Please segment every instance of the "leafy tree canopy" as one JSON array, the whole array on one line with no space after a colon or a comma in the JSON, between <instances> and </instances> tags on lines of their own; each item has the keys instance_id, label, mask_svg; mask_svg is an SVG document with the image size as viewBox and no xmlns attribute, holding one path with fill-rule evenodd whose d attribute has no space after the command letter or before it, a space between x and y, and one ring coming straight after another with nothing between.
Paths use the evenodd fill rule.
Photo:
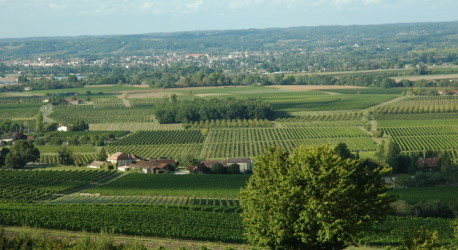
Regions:
<instances>
[{"instance_id":1,"label":"leafy tree canopy","mask_svg":"<svg viewBox=\"0 0 458 250\"><path fill-rule=\"evenodd\" d=\"M242 215L247 239L255 245L266 246L275 249L342 249L347 246L356 244L357 238L360 233L369 229L373 223L383 221L389 210L389 205L393 198L385 194L388 189L381 177L390 170L381 166L371 170L362 160L341 157L334 146L318 146L312 147L300 146L291 154L286 153L283 149L275 148L268 148L266 152L255 159L254 173L248 182L246 188L241 191L240 198L243 209Z\"/></svg>"},{"instance_id":2,"label":"leafy tree canopy","mask_svg":"<svg viewBox=\"0 0 458 250\"><path fill-rule=\"evenodd\" d=\"M8 153L5 160L5 167L10 168L23 168L28 162L32 162L38 160L40 156L39 150L34 146L33 142L25 140L17 140L11 149L11 152Z\"/></svg>"}]
</instances>

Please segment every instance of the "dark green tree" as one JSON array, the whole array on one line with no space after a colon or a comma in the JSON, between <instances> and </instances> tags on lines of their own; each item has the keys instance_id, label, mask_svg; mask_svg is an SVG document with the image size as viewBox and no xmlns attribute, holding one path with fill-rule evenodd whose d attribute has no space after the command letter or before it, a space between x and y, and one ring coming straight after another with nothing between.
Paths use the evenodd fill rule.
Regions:
<instances>
[{"instance_id":1,"label":"dark green tree","mask_svg":"<svg viewBox=\"0 0 458 250\"><path fill-rule=\"evenodd\" d=\"M389 139L385 146L385 152L384 159L387 164L391 167L392 167L394 172L398 172L399 164L399 158L401 150L398 144L390 140Z\"/></svg>"},{"instance_id":2,"label":"dark green tree","mask_svg":"<svg viewBox=\"0 0 458 250\"><path fill-rule=\"evenodd\" d=\"M23 168L28 162L32 162L37 161L40 157L40 153L38 149L34 146L33 142L25 140L17 140L11 149L11 152L7 154L5 161L5 166L8 168Z\"/></svg>"},{"instance_id":3,"label":"dark green tree","mask_svg":"<svg viewBox=\"0 0 458 250\"><path fill-rule=\"evenodd\" d=\"M74 157L72 151L66 146L64 146L59 149L58 154L59 164L66 165L70 165L74 164Z\"/></svg>"},{"instance_id":4,"label":"dark green tree","mask_svg":"<svg viewBox=\"0 0 458 250\"><path fill-rule=\"evenodd\" d=\"M235 163L230 164L227 168L227 173L232 174L240 174L240 168L239 164Z\"/></svg>"},{"instance_id":5,"label":"dark green tree","mask_svg":"<svg viewBox=\"0 0 458 250\"><path fill-rule=\"evenodd\" d=\"M106 151L104 147L102 147L102 148L98 155L97 154L97 159L95 160L100 161L106 161L108 156L107 155Z\"/></svg>"},{"instance_id":6,"label":"dark green tree","mask_svg":"<svg viewBox=\"0 0 458 250\"><path fill-rule=\"evenodd\" d=\"M6 157L10 151L8 148L2 148L0 151L0 168L3 167L4 167L5 163Z\"/></svg>"},{"instance_id":7,"label":"dark green tree","mask_svg":"<svg viewBox=\"0 0 458 250\"><path fill-rule=\"evenodd\" d=\"M219 163L216 163L211 166L211 172L215 174L224 174L226 173L226 169L223 164Z\"/></svg>"},{"instance_id":8,"label":"dark green tree","mask_svg":"<svg viewBox=\"0 0 458 250\"><path fill-rule=\"evenodd\" d=\"M283 149L275 148L268 148L263 155L256 157L254 172L247 184L240 194L240 199L243 210L242 216L246 234L248 241L256 245L269 247L273 249L343 249L350 245L355 245L360 234L369 229L376 222L383 221L389 211L389 205L394 199L386 194L387 189L381 177L390 170L382 167L371 170L362 161L357 159L343 158L336 153L336 148L329 146L310 147L300 146L291 154L286 153Z\"/></svg>"}]
</instances>

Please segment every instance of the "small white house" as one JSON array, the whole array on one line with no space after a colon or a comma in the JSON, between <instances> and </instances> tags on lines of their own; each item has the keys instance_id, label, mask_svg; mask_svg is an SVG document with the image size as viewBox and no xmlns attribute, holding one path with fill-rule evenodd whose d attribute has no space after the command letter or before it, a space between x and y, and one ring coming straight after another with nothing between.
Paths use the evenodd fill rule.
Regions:
<instances>
[{"instance_id":1,"label":"small white house","mask_svg":"<svg viewBox=\"0 0 458 250\"><path fill-rule=\"evenodd\" d=\"M62 132L67 132L68 131L68 127L66 126L60 126L62 127L58 127L57 130L57 131Z\"/></svg>"}]
</instances>

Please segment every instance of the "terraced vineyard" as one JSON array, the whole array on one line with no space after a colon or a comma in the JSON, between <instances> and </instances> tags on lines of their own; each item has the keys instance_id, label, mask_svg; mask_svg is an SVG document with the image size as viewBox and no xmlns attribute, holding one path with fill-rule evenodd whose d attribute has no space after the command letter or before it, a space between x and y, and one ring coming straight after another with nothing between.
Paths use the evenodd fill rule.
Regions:
<instances>
[{"instance_id":1,"label":"terraced vineyard","mask_svg":"<svg viewBox=\"0 0 458 250\"><path fill-rule=\"evenodd\" d=\"M91 182L103 180L117 175L117 172L103 171L89 171L91 170L81 171L77 170L71 171L52 171L4 170L0 170L0 202L28 202L41 199L50 195L80 186L88 184Z\"/></svg>"}]
</instances>

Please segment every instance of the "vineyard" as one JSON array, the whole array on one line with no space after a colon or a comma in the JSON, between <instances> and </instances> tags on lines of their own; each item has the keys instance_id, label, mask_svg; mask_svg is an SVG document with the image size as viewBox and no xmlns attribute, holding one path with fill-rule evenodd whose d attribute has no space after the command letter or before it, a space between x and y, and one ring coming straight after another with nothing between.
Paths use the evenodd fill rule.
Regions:
<instances>
[{"instance_id":1,"label":"vineyard","mask_svg":"<svg viewBox=\"0 0 458 250\"><path fill-rule=\"evenodd\" d=\"M458 196L456 195L458 192L458 187L454 186L450 186L446 187L424 187L418 188L398 189L394 189L389 192L392 194L398 195L400 200L404 200L411 204L414 204L426 201L436 201L438 200L444 203L448 203L452 205L458 204Z\"/></svg>"},{"instance_id":2,"label":"vineyard","mask_svg":"<svg viewBox=\"0 0 458 250\"><path fill-rule=\"evenodd\" d=\"M42 199L53 194L57 193L93 182L102 180L116 176L117 172L103 171L80 171L76 170L72 171L52 171L0 170L0 202L28 202Z\"/></svg>"},{"instance_id":3,"label":"vineyard","mask_svg":"<svg viewBox=\"0 0 458 250\"><path fill-rule=\"evenodd\" d=\"M96 193L105 196L145 196L162 197L166 196L171 197L199 197L214 198L237 199L240 188L244 187L249 176L245 175L149 175L132 173L123 176L116 180L105 185L84 191L90 193Z\"/></svg>"},{"instance_id":4,"label":"vineyard","mask_svg":"<svg viewBox=\"0 0 458 250\"><path fill-rule=\"evenodd\" d=\"M93 153L75 153L73 154L74 160L74 164L78 166L83 166L87 165L92 162L97 158L97 154ZM45 163L57 165L60 165L59 160L58 154L56 153L41 153L39 162L41 163Z\"/></svg>"},{"instance_id":5,"label":"vineyard","mask_svg":"<svg viewBox=\"0 0 458 250\"><path fill-rule=\"evenodd\" d=\"M382 105L376 108L375 112L379 114L402 114L425 113L450 113L458 111L458 96L416 96L414 97L406 97L399 100L386 105Z\"/></svg>"},{"instance_id":6,"label":"vineyard","mask_svg":"<svg viewBox=\"0 0 458 250\"><path fill-rule=\"evenodd\" d=\"M210 130L203 148L201 158L209 159L235 157L253 157L262 153L266 147L281 147L289 151L302 144L307 145L316 145L327 144L336 145L343 142L347 144L352 151L372 151L376 150L376 144L367 133L355 127L343 126L338 128L334 127L306 127L253 129L219 129Z\"/></svg>"},{"instance_id":7,"label":"vineyard","mask_svg":"<svg viewBox=\"0 0 458 250\"><path fill-rule=\"evenodd\" d=\"M148 158L172 157L176 157L184 155L200 155L204 144L162 144L158 145L115 145L117 146L110 145L105 148L109 153L120 152L129 153Z\"/></svg>"},{"instance_id":8,"label":"vineyard","mask_svg":"<svg viewBox=\"0 0 458 250\"><path fill-rule=\"evenodd\" d=\"M212 128L242 128L263 127L271 127L275 124L274 123L268 120L264 119L265 120L251 119L248 120L244 119L236 119L232 120L208 120L191 123L185 124L182 126L187 127L195 129Z\"/></svg>"},{"instance_id":9,"label":"vineyard","mask_svg":"<svg viewBox=\"0 0 458 250\"><path fill-rule=\"evenodd\" d=\"M97 232L108 228L117 234L164 237L185 239L233 242L243 242L243 235L240 214L231 212L219 212L191 209L184 207L172 207L136 205L77 205L73 204L51 205L37 205L9 206L0 205L0 224L7 225L21 226L32 225L43 228Z\"/></svg>"},{"instance_id":10,"label":"vineyard","mask_svg":"<svg viewBox=\"0 0 458 250\"><path fill-rule=\"evenodd\" d=\"M27 226L33 225L39 228L57 229L77 231L86 230L90 232L99 232L103 229L110 228L117 234L164 237L184 239L231 242L245 242L240 214L231 209L227 210L222 207L200 207L145 205L117 205L109 204L105 205L87 204L54 204L50 205L38 204L31 205L25 204L18 205L10 204L0 205L0 225ZM395 217L389 217L386 222L376 224L374 230L365 234L361 238L361 245L372 245L395 246L401 244L405 233L415 228L424 227L439 233L441 245L451 243L453 239L453 230L452 226L453 220L437 218Z\"/></svg>"},{"instance_id":11,"label":"vineyard","mask_svg":"<svg viewBox=\"0 0 458 250\"><path fill-rule=\"evenodd\" d=\"M124 108L125 106L121 99L117 98L98 98L93 100L93 104L94 108Z\"/></svg>"},{"instance_id":12,"label":"vineyard","mask_svg":"<svg viewBox=\"0 0 458 250\"><path fill-rule=\"evenodd\" d=\"M91 124L98 123L133 122L152 122L154 119L151 109L131 108L107 108L103 109L87 108L82 108L84 106L76 106L81 108L76 108L70 111L65 108L59 107L55 107L53 112L48 116L62 124L73 124L81 120Z\"/></svg>"},{"instance_id":13,"label":"vineyard","mask_svg":"<svg viewBox=\"0 0 458 250\"><path fill-rule=\"evenodd\" d=\"M156 122L151 122L143 123L139 122L137 123L108 123L90 124L88 128L92 131L138 131L159 130L184 130L182 124L160 124Z\"/></svg>"},{"instance_id":14,"label":"vineyard","mask_svg":"<svg viewBox=\"0 0 458 250\"><path fill-rule=\"evenodd\" d=\"M148 204L169 205L186 206L190 206L235 207L240 207L239 201L235 199L215 198L206 198L184 197L171 197L167 196L163 197L159 196L100 196L78 195L68 195L61 198L52 201L53 204Z\"/></svg>"},{"instance_id":15,"label":"vineyard","mask_svg":"<svg viewBox=\"0 0 458 250\"><path fill-rule=\"evenodd\" d=\"M139 131L132 134L112 143L113 146L120 145L150 145L173 144L190 144L201 143L205 140L203 136L199 130L175 130L169 131L165 130L163 131Z\"/></svg>"}]
</instances>

